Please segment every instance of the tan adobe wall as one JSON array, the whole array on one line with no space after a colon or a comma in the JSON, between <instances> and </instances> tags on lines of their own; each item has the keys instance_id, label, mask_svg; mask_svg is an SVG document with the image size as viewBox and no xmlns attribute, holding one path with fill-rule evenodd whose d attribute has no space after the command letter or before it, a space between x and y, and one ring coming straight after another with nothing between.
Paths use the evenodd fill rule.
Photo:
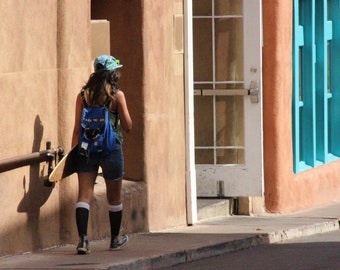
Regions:
<instances>
[{"instance_id":1,"label":"tan adobe wall","mask_svg":"<svg viewBox=\"0 0 340 270\"><path fill-rule=\"evenodd\" d=\"M1 63L0 70L0 86L2 94L0 129L1 133L0 148L0 160L43 150L47 141L51 141L53 147L64 145L67 151L70 145L75 97L83 82L88 77L90 56L88 35L89 25L89 1L33 1L5 0L0 2L0 12L2 20L0 28L1 45L0 50ZM68 239L74 232L74 226L68 226L73 222L69 207L76 194L76 182L66 181L52 189L44 186L43 181L47 175L47 163L42 163L38 165L27 166L0 174L0 187L3 192L0 201L0 206L2 210L0 222L0 255L15 253L56 245L63 239Z\"/></svg>"},{"instance_id":2,"label":"tan adobe wall","mask_svg":"<svg viewBox=\"0 0 340 270\"><path fill-rule=\"evenodd\" d=\"M184 81L184 64L183 53L176 53L174 34L174 15L183 13L183 5L181 0L163 1L150 1L144 1L144 25L143 29L144 43L144 73L145 81L144 96L145 112L144 116L145 130L145 163L146 169L145 173L148 186L149 230L156 230L171 226L186 225L185 174L185 141Z\"/></svg>"}]
</instances>

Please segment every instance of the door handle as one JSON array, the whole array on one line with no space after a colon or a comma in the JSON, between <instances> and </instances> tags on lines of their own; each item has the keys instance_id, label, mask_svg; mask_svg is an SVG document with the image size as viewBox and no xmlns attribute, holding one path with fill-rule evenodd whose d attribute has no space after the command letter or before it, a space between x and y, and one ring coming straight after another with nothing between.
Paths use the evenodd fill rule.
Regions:
<instances>
[{"instance_id":1,"label":"door handle","mask_svg":"<svg viewBox=\"0 0 340 270\"><path fill-rule=\"evenodd\" d=\"M259 89L257 83L257 81L251 81L249 89L199 89L195 89L194 91L194 95L205 96L244 96L249 95L251 103L258 103L259 101Z\"/></svg>"},{"instance_id":2,"label":"door handle","mask_svg":"<svg viewBox=\"0 0 340 270\"><path fill-rule=\"evenodd\" d=\"M248 90L248 94L250 97L251 104L252 103L258 103L259 101L258 97L259 95L259 89L256 81L251 81L250 88Z\"/></svg>"}]
</instances>

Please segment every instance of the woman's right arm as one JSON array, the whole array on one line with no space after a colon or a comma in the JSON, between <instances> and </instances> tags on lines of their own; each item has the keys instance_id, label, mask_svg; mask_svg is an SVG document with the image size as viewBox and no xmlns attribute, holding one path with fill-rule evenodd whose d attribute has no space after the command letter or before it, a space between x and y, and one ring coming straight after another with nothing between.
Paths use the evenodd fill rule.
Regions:
<instances>
[{"instance_id":1,"label":"woman's right arm","mask_svg":"<svg viewBox=\"0 0 340 270\"><path fill-rule=\"evenodd\" d=\"M72 138L72 148L76 145L77 145L79 140L79 136L81 121L81 116L83 107L83 103L80 95L79 93L76 100L75 113L75 118L73 131Z\"/></svg>"}]
</instances>

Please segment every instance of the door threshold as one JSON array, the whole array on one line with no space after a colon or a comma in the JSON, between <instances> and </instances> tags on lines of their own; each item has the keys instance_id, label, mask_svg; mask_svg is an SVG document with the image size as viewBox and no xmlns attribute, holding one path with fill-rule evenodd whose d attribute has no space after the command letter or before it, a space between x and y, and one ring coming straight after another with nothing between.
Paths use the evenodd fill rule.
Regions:
<instances>
[{"instance_id":1,"label":"door threshold","mask_svg":"<svg viewBox=\"0 0 340 270\"><path fill-rule=\"evenodd\" d=\"M198 221L220 217L225 217L232 216L233 214L233 207L234 205L233 198L203 198L199 197L198 199L197 197L197 217Z\"/></svg>"}]
</instances>

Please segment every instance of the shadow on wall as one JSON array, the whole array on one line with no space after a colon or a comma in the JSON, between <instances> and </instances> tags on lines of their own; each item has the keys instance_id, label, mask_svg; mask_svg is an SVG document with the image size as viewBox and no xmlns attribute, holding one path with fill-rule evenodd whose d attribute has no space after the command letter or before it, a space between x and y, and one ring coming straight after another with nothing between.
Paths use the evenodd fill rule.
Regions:
<instances>
[{"instance_id":1,"label":"shadow on wall","mask_svg":"<svg viewBox=\"0 0 340 270\"><path fill-rule=\"evenodd\" d=\"M44 209L48 200L55 199L51 196L53 188L44 186L44 182L47 176L48 163L33 164L29 168L29 172L22 180L22 198L17 206L17 212L21 220L25 219L25 222L17 222L0 230L0 256L11 255L18 253L34 251L44 248L62 244L74 244L78 239L76 232L75 216L73 211L74 205L70 205L70 201L65 202L65 208L68 207L72 210L66 212L71 214L64 216L61 215L63 209ZM148 230L146 185L145 182L123 181L122 198L124 207L123 220L123 225L125 233L131 233L144 232ZM91 239L101 239L110 235L110 228L109 223L105 181L102 177L98 177L95 187L95 195L91 204L91 210L89 224L89 235ZM40 151L44 128L38 114L34 122L34 137L32 145L32 152L36 152ZM68 227L66 232L62 229L67 225L72 227ZM64 241L65 233L70 233ZM66 223L62 218L68 220ZM70 179L64 181L73 181Z\"/></svg>"},{"instance_id":2,"label":"shadow on wall","mask_svg":"<svg viewBox=\"0 0 340 270\"><path fill-rule=\"evenodd\" d=\"M17 208L17 212L22 213L27 213L27 230L31 233L32 244L34 250L41 247L41 241L39 233L40 209L45 203L48 199L51 193L53 188L44 186L44 181L46 178L46 173L43 167L40 172L40 163L29 166L30 168L28 183L28 188L26 178L25 176L23 180L23 184L24 196L20 202ZM40 151L44 128L38 114L35 119L34 126L34 138L32 146L32 153Z\"/></svg>"}]
</instances>

